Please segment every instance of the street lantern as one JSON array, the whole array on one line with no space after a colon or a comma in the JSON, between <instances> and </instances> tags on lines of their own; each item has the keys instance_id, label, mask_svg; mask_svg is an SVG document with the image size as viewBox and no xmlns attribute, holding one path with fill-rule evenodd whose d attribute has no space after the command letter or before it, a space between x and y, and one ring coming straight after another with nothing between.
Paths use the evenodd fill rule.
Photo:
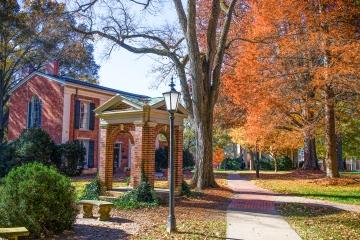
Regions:
<instances>
[{"instance_id":1,"label":"street lantern","mask_svg":"<svg viewBox=\"0 0 360 240\"><path fill-rule=\"evenodd\" d=\"M175 181L174 176L175 172L174 167L174 114L177 110L180 97L180 93L175 90L175 85L171 77L170 90L171 91L163 93L166 105L167 110L170 115L170 157L169 161L170 169L170 174L169 179L170 177L169 204L169 213L167 221L167 232L170 233L174 232L176 229L176 223L174 207L175 207L174 197Z\"/></svg>"},{"instance_id":2,"label":"street lantern","mask_svg":"<svg viewBox=\"0 0 360 240\"><path fill-rule=\"evenodd\" d=\"M180 96L180 93L175 90L175 85L173 81L173 79L171 79L171 82L169 86L170 86L171 90L168 92L163 93L163 95L165 99L167 111L169 111L169 113L173 113L177 111L178 104Z\"/></svg>"}]
</instances>

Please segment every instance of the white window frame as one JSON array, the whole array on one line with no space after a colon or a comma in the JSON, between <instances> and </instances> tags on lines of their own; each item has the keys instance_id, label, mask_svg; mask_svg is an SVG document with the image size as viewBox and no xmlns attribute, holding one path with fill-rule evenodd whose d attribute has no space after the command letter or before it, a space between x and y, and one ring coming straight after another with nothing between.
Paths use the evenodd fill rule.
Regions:
<instances>
[{"instance_id":1,"label":"white window frame","mask_svg":"<svg viewBox=\"0 0 360 240\"><path fill-rule=\"evenodd\" d=\"M88 131L89 130L90 122L90 102L86 101L80 100L79 118L79 129L82 130ZM82 106L84 106L84 110L82 112Z\"/></svg>"}]
</instances>

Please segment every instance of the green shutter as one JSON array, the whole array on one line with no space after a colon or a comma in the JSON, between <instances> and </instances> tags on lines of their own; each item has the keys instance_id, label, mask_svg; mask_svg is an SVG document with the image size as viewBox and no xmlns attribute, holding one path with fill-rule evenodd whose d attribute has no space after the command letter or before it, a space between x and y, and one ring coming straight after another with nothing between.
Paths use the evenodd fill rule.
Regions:
<instances>
[{"instance_id":1,"label":"green shutter","mask_svg":"<svg viewBox=\"0 0 360 240\"><path fill-rule=\"evenodd\" d=\"M88 168L93 168L94 166L94 145L95 145L93 140L90 140L89 143L88 161Z\"/></svg>"},{"instance_id":2,"label":"green shutter","mask_svg":"<svg viewBox=\"0 0 360 240\"><path fill-rule=\"evenodd\" d=\"M80 113L80 102L79 100L75 100L75 104L74 119L74 127L75 129L79 129Z\"/></svg>"},{"instance_id":3,"label":"green shutter","mask_svg":"<svg viewBox=\"0 0 360 240\"><path fill-rule=\"evenodd\" d=\"M89 126L89 130L94 130L95 128L95 114L94 109L95 111L95 105L94 103L90 103L90 119Z\"/></svg>"}]
</instances>

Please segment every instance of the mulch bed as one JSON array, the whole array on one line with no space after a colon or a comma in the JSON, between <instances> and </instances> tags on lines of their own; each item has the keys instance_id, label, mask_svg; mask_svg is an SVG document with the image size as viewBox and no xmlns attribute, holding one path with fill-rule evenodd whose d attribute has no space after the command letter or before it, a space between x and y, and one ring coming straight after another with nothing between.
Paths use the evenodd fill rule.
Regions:
<instances>
[{"instance_id":1,"label":"mulch bed","mask_svg":"<svg viewBox=\"0 0 360 240\"><path fill-rule=\"evenodd\" d=\"M142 209L126 210L113 209L112 214L112 220L109 222L100 222L95 219L83 219L80 214L72 231L69 231L59 236L54 237L53 239L100 239L114 240L117 239L170 239L169 235L167 235L165 229L168 212L167 204L158 207ZM209 239L209 236L216 235L216 237L223 237L226 232L226 209L231 200L232 191L223 186L215 189L207 189L193 197L181 197L176 200L176 218L180 233L170 237L173 239ZM221 223L221 227L216 225L209 227L210 222Z\"/></svg>"}]
</instances>

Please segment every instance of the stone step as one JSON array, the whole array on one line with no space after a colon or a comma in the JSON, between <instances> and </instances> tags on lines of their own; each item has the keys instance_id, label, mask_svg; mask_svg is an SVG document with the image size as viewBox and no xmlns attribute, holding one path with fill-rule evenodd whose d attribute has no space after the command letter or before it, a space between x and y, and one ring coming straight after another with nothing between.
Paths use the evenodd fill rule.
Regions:
<instances>
[{"instance_id":1,"label":"stone step","mask_svg":"<svg viewBox=\"0 0 360 240\"><path fill-rule=\"evenodd\" d=\"M106 196L109 196L117 198L123 195L125 193L121 191L112 190L108 190L110 191L106 191Z\"/></svg>"}]
</instances>

